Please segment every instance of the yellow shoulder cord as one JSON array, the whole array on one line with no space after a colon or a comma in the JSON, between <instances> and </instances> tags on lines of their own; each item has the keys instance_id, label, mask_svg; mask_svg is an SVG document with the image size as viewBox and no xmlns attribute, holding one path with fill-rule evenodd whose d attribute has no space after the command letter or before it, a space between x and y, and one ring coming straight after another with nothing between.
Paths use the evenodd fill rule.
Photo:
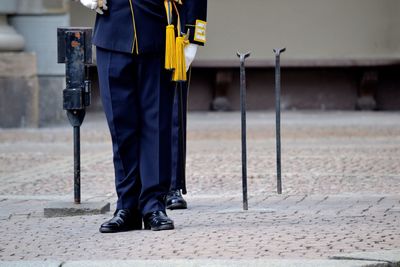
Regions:
<instances>
[{"instance_id":1,"label":"yellow shoulder cord","mask_svg":"<svg viewBox=\"0 0 400 267\"><path fill-rule=\"evenodd\" d=\"M172 2L175 11L177 15L177 25L178 37L182 36L181 35L181 25L180 14L174 1L173 4Z\"/></svg>"},{"instance_id":2,"label":"yellow shoulder cord","mask_svg":"<svg viewBox=\"0 0 400 267\"><path fill-rule=\"evenodd\" d=\"M138 40L137 36L137 32L136 28L134 12L133 7L132 0L129 0L131 13L132 18L132 22L134 30L134 40L132 46L132 55L134 52L136 48L136 52L137 56L139 53Z\"/></svg>"},{"instance_id":3,"label":"yellow shoulder cord","mask_svg":"<svg viewBox=\"0 0 400 267\"><path fill-rule=\"evenodd\" d=\"M166 28L166 33L165 64L165 69L169 70L173 70L175 67L176 63L175 52L176 48L175 39L175 28L172 22L172 5L170 0L165 0L164 3L166 11L167 16L168 24Z\"/></svg>"},{"instance_id":4,"label":"yellow shoulder cord","mask_svg":"<svg viewBox=\"0 0 400 267\"><path fill-rule=\"evenodd\" d=\"M174 8L177 14L178 21L177 22L178 37L176 39L176 53L175 55L176 63L173 75L173 81L185 81L187 80L186 67L186 61L184 51L184 49L189 42L188 41L188 35L181 36L181 24L179 12L176 6L175 2L173 2Z\"/></svg>"}]
</instances>

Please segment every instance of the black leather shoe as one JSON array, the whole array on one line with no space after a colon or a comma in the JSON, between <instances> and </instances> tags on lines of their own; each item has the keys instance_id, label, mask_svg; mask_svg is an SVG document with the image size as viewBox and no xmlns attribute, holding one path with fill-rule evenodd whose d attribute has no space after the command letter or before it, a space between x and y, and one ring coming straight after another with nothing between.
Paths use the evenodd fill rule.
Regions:
<instances>
[{"instance_id":1,"label":"black leather shoe","mask_svg":"<svg viewBox=\"0 0 400 267\"><path fill-rule=\"evenodd\" d=\"M99 230L102 233L112 233L123 232L133 230L141 230L142 228L142 218L139 212L135 213L132 212L128 210L122 209L116 211L113 218L109 220L102 224Z\"/></svg>"},{"instance_id":2,"label":"black leather shoe","mask_svg":"<svg viewBox=\"0 0 400 267\"><path fill-rule=\"evenodd\" d=\"M150 230L156 231L165 230L170 230L174 229L174 224L172 220L170 219L164 211L154 211L156 212L151 212L145 215L144 218L144 225L145 229Z\"/></svg>"},{"instance_id":3,"label":"black leather shoe","mask_svg":"<svg viewBox=\"0 0 400 267\"><path fill-rule=\"evenodd\" d=\"M178 209L187 209L187 203L184 199L182 195L180 190L179 189L177 190L171 190L168 194L166 198L166 208L171 210Z\"/></svg>"}]
</instances>

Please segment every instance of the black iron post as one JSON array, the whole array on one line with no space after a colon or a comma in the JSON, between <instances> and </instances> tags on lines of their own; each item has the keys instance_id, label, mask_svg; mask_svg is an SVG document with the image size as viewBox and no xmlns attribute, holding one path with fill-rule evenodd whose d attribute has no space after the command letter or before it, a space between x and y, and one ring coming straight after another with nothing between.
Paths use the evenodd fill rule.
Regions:
<instances>
[{"instance_id":1,"label":"black iron post","mask_svg":"<svg viewBox=\"0 0 400 267\"><path fill-rule=\"evenodd\" d=\"M251 53L241 53L237 52L237 55L240 59L240 90L241 112L241 124L242 158L242 182L243 204L243 210L248 210L248 205L247 184L247 139L246 132L247 128L246 123L246 83L245 64L245 60L249 57Z\"/></svg>"},{"instance_id":2,"label":"black iron post","mask_svg":"<svg viewBox=\"0 0 400 267\"><path fill-rule=\"evenodd\" d=\"M76 126L73 127L74 149L74 202L78 204L80 204L81 200L81 178L80 171L81 173L80 158L80 127Z\"/></svg>"},{"instance_id":3,"label":"black iron post","mask_svg":"<svg viewBox=\"0 0 400 267\"><path fill-rule=\"evenodd\" d=\"M281 165L281 74L280 57L281 53L285 52L287 48L283 48L279 49L275 49L273 50L275 54L276 59L275 72L275 94L276 100L275 98L276 116L276 147L277 159L276 157L277 163L277 190L278 194L282 194L282 188Z\"/></svg>"},{"instance_id":4,"label":"black iron post","mask_svg":"<svg viewBox=\"0 0 400 267\"><path fill-rule=\"evenodd\" d=\"M92 45L91 40L92 32L92 28L59 28L57 33L58 35L58 63L66 63L66 87L63 91L63 107L66 112L70 123L73 127L74 149L74 201L77 205L81 203L81 172L80 149L80 126L82 125L85 115L85 108L89 106L91 101L91 82L87 79L88 73L88 65L92 63Z\"/></svg>"},{"instance_id":5,"label":"black iron post","mask_svg":"<svg viewBox=\"0 0 400 267\"><path fill-rule=\"evenodd\" d=\"M179 123L178 136L179 134L178 141L178 145L179 149L178 150L179 156L181 160L181 166L177 166L180 168L181 176L182 194L187 194L186 179L186 114L184 102L183 95L183 91L185 86L184 82L178 82L176 88L176 92L178 99L178 114L179 118L178 119Z\"/></svg>"}]
</instances>

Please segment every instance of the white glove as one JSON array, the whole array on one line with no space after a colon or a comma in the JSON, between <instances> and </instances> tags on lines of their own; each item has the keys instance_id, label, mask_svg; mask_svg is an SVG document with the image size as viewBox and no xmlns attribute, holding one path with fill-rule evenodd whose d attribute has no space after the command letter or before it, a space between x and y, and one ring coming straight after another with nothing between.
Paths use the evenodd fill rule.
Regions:
<instances>
[{"instance_id":1,"label":"white glove","mask_svg":"<svg viewBox=\"0 0 400 267\"><path fill-rule=\"evenodd\" d=\"M96 10L96 12L102 15L103 14L104 14L103 10L107 10L108 9L107 4L107 0L80 0L81 4L88 8L93 9L91 10Z\"/></svg>"},{"instance_id":2,"label":"white glove","mask_svg":"<svg viewBox=\"0 0 400 267\"><path fill-rule=\"evenodd\" d=\"M186 71L188 71L190 66L195 58L197 52L198 46L197 44L191 44L191 43L187 45L184 50L186 63Z\"/></svg>"}]
</instances>

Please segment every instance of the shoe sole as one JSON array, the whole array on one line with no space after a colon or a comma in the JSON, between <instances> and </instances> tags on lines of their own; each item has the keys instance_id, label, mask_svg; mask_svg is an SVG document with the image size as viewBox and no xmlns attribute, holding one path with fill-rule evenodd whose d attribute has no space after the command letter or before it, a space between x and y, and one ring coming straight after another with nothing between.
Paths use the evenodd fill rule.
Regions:
<instances>
[{"instance_id":1,"label":"shoe sole","mask_svg":"<svg viewBox=\"0 0 400 267\"><path fill-rule=\"evenodd\" d=\"M145 226L145 228L143 229L148 230L157 231L168 230L172 230L174 229L174 225L161 225L163 226L155 227Z\"/></svg>"},{"instance_id":2,"label":"shoe sole","mask_svg":"<svg viewBox=\"0 0 400 267\"><path fill-rule=\"evenodd\" d=\"M142 230L142 227L138 228L139 227L133 227L131 228L126 228L118 230L115 230L103 228L99 228L99 232L102 233L114 233L125 232L137 230Z\"/></svg>"},{"instance_id":3,"label":"shoe sole","mask_svg":"<svg viewBox=\"0 0 400 267\"><path fill-rule=\"evenodd\" d=\"M185 209L187 209L187 205L179 204L172 204L166 207L166 208L170 210Z\"/></svg>"},{"instance_id":4,"label":"shoe sole","mask_svg":"<svg viewBox=\"0 0 400 267\"><path fill-rule=\"evenodd\" d=\"M150 225L146 225L144 226L144 230L158 231L169 230L174 230L175 228L173 224L165 224L167 225L163 225L156 227L151 227Z\"/></svg>"}]
</instances>

